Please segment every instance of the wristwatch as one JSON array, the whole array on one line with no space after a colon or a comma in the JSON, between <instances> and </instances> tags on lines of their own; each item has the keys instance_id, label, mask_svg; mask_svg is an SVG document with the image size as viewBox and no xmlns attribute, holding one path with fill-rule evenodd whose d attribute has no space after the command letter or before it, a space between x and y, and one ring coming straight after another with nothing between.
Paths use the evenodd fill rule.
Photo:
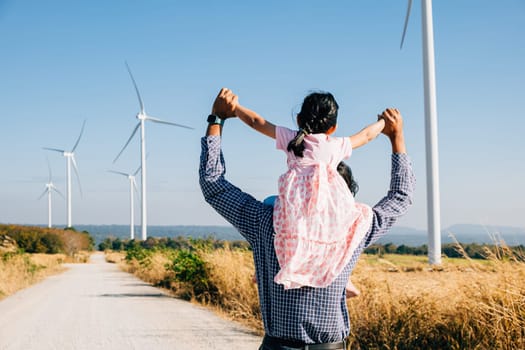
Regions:
<instances>
[{"instance_id":1,"label":"wristwatch","mask_svg":"<svg viewBox=\"0 0 525 350\"><path fill-rule=\"evenodd\" d=\"M224 123L225 119L223 119L216 115L210 114L207 119L207 121L209 124L213 124L224 125Z\"/></svg>"}]
</instances>

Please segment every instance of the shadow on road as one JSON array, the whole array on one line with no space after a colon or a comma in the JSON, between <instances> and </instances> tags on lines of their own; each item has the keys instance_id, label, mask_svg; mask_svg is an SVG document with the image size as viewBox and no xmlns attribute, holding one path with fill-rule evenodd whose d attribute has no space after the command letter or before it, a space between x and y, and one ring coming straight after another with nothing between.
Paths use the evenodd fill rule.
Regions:
<instances>
[{"instance_id":1,"label":"shadow on road","mask_svg":"<svg viewBox=\"0 0 525 350\"><path fill-rule=\"evenodd\" d=\"M119 298L170 298L170 297L164 294L160 293L117 293L115 294L101 294L96 296L98 297Z\"/></svg>"}]
</instances>

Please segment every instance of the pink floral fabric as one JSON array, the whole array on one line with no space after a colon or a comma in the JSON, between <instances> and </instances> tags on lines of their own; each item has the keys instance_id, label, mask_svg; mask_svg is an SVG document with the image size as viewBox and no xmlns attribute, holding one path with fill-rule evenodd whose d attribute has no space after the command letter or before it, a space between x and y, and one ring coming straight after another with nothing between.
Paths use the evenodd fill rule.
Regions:
<instances>
[{"instance_id":1,"label":"pink floral fabric","mask_svg":"<svg viewBox=\"0 0 525 350\"><path fill-rule=\"evenodd\" d=\"M351 259L353 253L368 230L372 216L371 208L363 204L356 203L347 185L336 169L339 162L350 156L352 150L349 138L341 138L331 137L324 134L315 134L306 136L304 157L297 157L291 152L286 151L287 143L295 136L296 131L277 126L276 133L277 148L287 152L288 171L279 177L278 197L275 203L273 219L275 233L274 245L280 269L274 279L276 283L283 284L285 289L298 288L305 286L318 287L325 287L331 284Z\"/></svg>"}]
</instances>

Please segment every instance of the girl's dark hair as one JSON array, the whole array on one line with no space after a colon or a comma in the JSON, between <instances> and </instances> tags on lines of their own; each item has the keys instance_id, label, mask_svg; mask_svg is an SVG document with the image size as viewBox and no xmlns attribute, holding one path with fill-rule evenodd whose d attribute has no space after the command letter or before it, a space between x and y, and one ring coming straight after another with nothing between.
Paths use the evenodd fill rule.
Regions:
<instances>
[{"instance_id":1,"label":"girl's dark hair","mask_svg":"<svg viewBox=\"0 0 525 350\"><path fill-rule=\"evenodd\" d=\"M337 167L337 172L338 172L340 176L342 176L344 180L347 184L353 196L355 197L359 189L359 187L353 176L351 169L346 163L342 162L340 162Z\"/></svg>"},{"instance_id":2,"label":"girl's dark hair","mask_svg":"<svg viewBox=\"0 0 525 350\"><path fill-rule=\"evenodd\" d=\"M327 92L314 92L305 97L300 111L297 117L297 119L299 130L295 138L290 141L287 147L287 151L293 151L296 156L303 157L304 148L304 137L309 134L324 133L337 124L338 105L333 95Z\"/></svg>"}]
</instances>

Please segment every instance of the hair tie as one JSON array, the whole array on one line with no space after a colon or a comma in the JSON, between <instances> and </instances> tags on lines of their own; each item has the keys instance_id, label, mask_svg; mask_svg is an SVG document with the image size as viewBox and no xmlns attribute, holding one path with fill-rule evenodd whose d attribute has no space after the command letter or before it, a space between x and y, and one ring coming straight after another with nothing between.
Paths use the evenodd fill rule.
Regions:
<instances>
[{"instance_id":1,"label":"hair tie","mask_svg":"<svg viewBox=\"0 0 525 350\"><path fill-rule=\"evenodd\" d=\"M296 136L292 141L295 145L295 146L299 146L303 141L306 135L307 137L308 133L305 129L300 128Z\"/></svg>"}]
</instances>

